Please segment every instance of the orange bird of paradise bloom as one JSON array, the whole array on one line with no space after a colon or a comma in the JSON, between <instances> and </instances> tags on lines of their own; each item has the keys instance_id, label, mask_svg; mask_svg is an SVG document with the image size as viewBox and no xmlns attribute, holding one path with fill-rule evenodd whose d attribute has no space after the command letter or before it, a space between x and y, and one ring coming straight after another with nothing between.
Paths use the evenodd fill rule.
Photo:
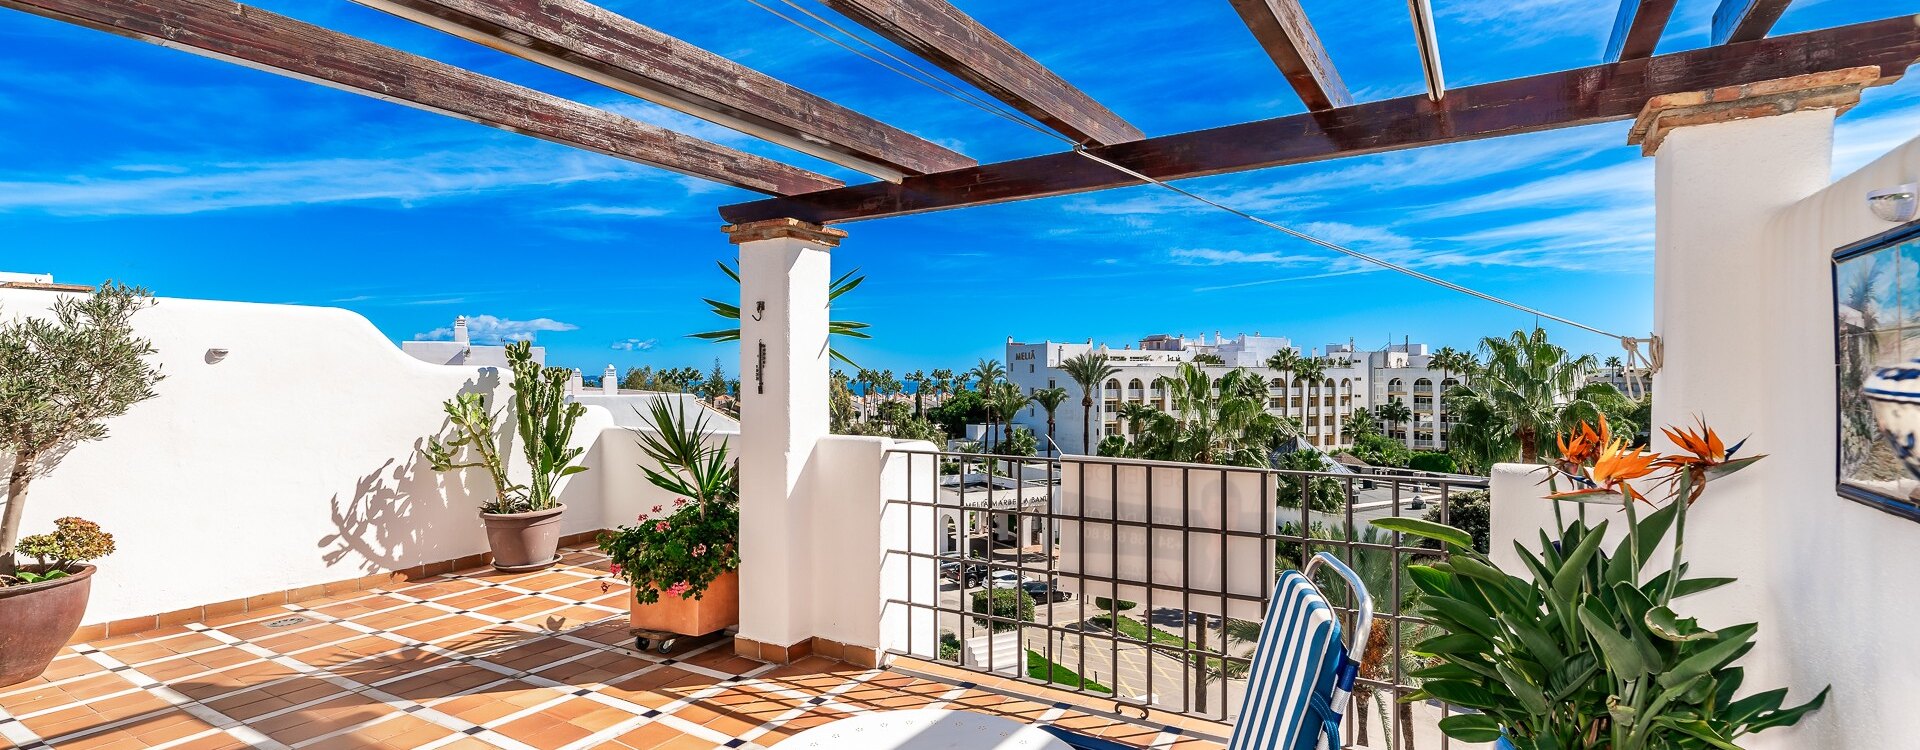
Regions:
<instances>
[{"instance_id":1,"label":"orange bird of paradise bloom","mask_svg":"<svg viewBox=\"0 0 1920 750\"><path fill-rule=\"evenodd\" d=\"M1599 427L1597 432L1590 423L1583 421L1577 426L1569 429L1564 435L1555 436L1561 457L1553 461L1553 466L1562 473L1582 483L1586 483L1583 468L1597 460L1605 446L1611 442L1610 428L1603 414L1599 420Z\"/></svg>"},{"instance_id":2,"label":"orange bird of paradise bloom","mask_svg":"<svg viewBox=\"0 0 1920 750\"><path fill-rule=\"evenodd\" d=\"M1659 467L1662 456L1640 449L1630 448L1624 438L1607 442L1596 450L1591 468L1585 468L1586 480L1592 485L1583 489L1551 494L1548 498L1592 502L1622 495L1629 500L1647 500L1627 482L1650 475Z\"/></svg>"},{"instance_id":3,"label":"orange bird of paradise bloom","mask_svg":"<svg viewBox=\"0 0 1920 750\"><path fill-rule=\"evenodd\" d=\"M1690 480L1687 502L1690 504L1699 498L1709 480L1723 477L1753 464L1765 455L1736 459L1735 455L1746 441L1742 440L1728 448L1715 431L1705 423L1704 418L1696 417L1697 429L1668 427L1663 429L1663 434L1683 451L1662 457L1657 464L1661 467L1675 470L1673 481L1677 482L1684 473Z\"/></svg>"}]
</instances>

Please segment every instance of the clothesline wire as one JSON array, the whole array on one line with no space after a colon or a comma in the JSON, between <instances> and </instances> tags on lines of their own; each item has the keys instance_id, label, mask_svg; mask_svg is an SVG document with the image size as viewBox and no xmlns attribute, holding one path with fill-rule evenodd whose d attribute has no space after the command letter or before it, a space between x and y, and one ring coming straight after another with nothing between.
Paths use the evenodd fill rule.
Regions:
<instances>
[{"instance_id":1,"label":"clothesline wire","mask_svg":"<svg viewBox=\"0 0 1920 750\"><path fill-rule=\"evenodd\" d=\"M1635 338L1618 334L1467 287L1289 227L1222 203L1098 156L1087 150L1084 143L1075 141L1001 105L945 81L860 35L854 33L791 0L780 2L897 63L891 64L758 0L746 1L794 25L903 77L970 106L1065 143L1077 154L1141 182L1157 186L1191 200L1331 251L1462 294L1619 341L1633 358L1639 355Z\"/></svg>"}]
</instances>

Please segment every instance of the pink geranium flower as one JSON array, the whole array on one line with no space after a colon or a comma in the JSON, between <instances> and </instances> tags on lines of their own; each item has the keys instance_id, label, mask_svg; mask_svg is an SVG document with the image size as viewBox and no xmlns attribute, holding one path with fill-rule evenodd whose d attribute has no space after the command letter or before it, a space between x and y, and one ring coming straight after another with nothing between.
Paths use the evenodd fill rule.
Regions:
<instances>
[{"instance_id":1,"label":"pink geranium flower","mask_svg":"<svg viewBox=\"0 0 1920 750\"><path fill-rule=\"evenodd\" d=\"M657 522L654 527L656 532L667 532L671 527L668 521L663 520Z\"/></svg>"},{"instance_id":2,"label":"pink geranium flower","mask_svg":"<svg viewBox=\"0 0 1920 750\"><path fill-rule=\"evenodd\" d=\"M663 506L657 504L652 507L651 512L655 513L659 513L663 511Z\"/></svg>"},{"instance_id":3,"label":"pink geranium flower","mask_svg":"<svg viewBox=\"0 0 1920 750\"><path fill-rule=\"evenodd\" d=\"M704 555L707 550L707 546L703 544L698 544L692 548L691 552L694 557L699 557Z\"/></svg>"},{"instance_id":4,"label":"pink geranium flower","mask_svg":"<svg viewBox=\"0 0 1920 750\"><path fill-rule=\"evenodd\" d=\"M682 595L692 587L687 581L681 581L674 584L668 588L668 592L676 596Z\"/></svg>"},{"instance_id":5,"label":"pink geranium flower","mask_svg":"<svg viewBox=\"0 0 1920 750\"><path fill-rule=\"evenodd\" d=\"M616 563L610 565L610 574L617 576L622 574L623 568L620 564Z\"/></svg>"}]
</instances>

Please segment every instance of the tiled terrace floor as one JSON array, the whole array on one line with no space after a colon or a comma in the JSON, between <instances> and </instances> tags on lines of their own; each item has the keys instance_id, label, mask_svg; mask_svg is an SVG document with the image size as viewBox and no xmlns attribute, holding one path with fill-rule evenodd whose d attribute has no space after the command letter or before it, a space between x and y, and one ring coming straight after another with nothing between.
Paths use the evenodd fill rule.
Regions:
<instances>
[{"instance_id":1,"label":"tiled terrace floor","mask_svg":"<svg viewBox=\"0 0 1920 750\"><path fill-rule=\"evenodd\" d=\"M861 712L905 708L942 707L999 713L1027 722L1054 722L1142 747L1217 748L1162 725L1136 725L1046 699L1028 699L965 682L855 667L815 657L782 667L734 657L727 641L673 658L635 652L625 626L625 585L606 576L604 558L589 550L571 550L555 570L513 575L477 570L284 606L284 611L256 612L68 647L41 679L0 690L0 747L127 750L146 748L565 748L699 749L772 747L802 730Z\"/></svg>"}]
</instances>

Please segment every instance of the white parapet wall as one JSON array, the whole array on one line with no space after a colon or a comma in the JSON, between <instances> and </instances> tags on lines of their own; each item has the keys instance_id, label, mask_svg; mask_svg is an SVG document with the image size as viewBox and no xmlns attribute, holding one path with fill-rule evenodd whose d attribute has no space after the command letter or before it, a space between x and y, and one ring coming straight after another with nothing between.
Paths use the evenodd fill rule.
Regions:
<instances>
[{"instance_id":1,"label":"white parapet wall","mask_svg":"<svg viewBox=\"0 0 1920 750\"><path fill-rule=\"evenodd\" d=\"M138 334L152 339L165 377L155 397L109 423L107 439L81 445L31 488L24 533L48 531L54 518L75 514L98 522L115 535L119 552L101 561L86 622L98 623L366 576L477 554L488 549L476 509L493 490L482 472L446 477L430 470L420 452L426 437L446 428L441 402L464 389L506 396L508 374L492 368L435 366L405 356L363 317L341 309L164 298L134 318ZM645 458L608 411L592 407L575 432L590 470L562 481L565 534L607 528L671 498L647 483L636 465ZM60 293L0 289L0 319L44 314ZM525 475L516 450L512 472Z\"/></svg>"},{"instance_id":2,"label":"white parapet wall","mask_svg":"<svg viewBox=\"0 0 1920 750\"><path fill-rule=\"evenodd\" d=\"M1707 258L1707 263L1665 279L1661 298L1668 367L1656 383L1655 419L1683 423L1702 415L1730 442L1751 436L1744 453L1769 455L1756 466L1712 485L1690 514L1687 554L1691 576L1738 576L1739 584L1679 601L1675 609L1712 627L1759 620L1758 648L1745 659L1747 691L1788 685L1792 702L1805 701L1830 684L1834 692L1824 708L1793 728L1772 730L1740 741L1749 750L1915 747L1920 734L1920 714L1909 709L1909 697L1920 690L1920 640L1912 637L1920 610L1920 524L1843 498L1836 493L1837 415L1831 255L1836 249L1896 227L1871 215L1867 192L1920 180L1920 141L1909 142L1832 185L1783 194L1778 163L1823 158L1830 113L1814 112L1676 130L1662 148L1660 222L1674 230L1672 253L1696 253L1696 257L1662 259L1662 275ZM1512 541L1538 546L1538 529L1554 524L1541 475L1525 467L1501 466L1492 479L1492 549L1502 566L1517 565ZM1621 517L1614 507L1591 506L1590 520ZM1715 229L1731 212L1752 224ZM1809 177L1797 168L1785 171L1802 188ZM1662 550L1650 568L1664 567ZM1660 438L1655 450L1674 449Z\"/></svg>"}]
</instances>

